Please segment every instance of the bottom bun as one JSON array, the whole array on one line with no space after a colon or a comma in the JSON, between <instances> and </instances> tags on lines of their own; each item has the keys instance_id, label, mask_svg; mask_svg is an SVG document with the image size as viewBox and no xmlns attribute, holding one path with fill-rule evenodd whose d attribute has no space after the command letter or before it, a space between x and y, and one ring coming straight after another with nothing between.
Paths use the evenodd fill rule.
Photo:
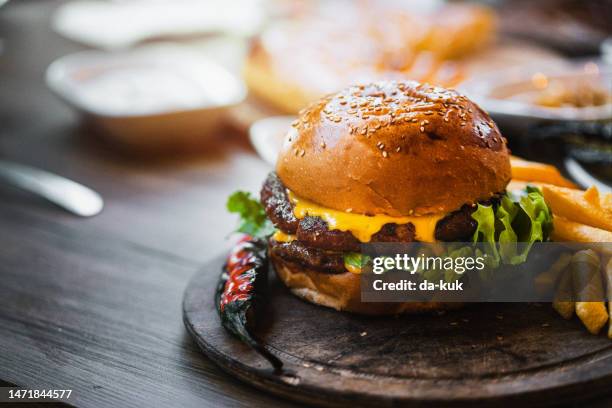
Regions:
<instances>
[{"instance_id":1,"label":"bottom bun","mask_svg":"<svg viewBox=\"0 0 612 408\"><path fill-rule=\"evenodd\" d=\"M455 309L461 307L463 303L425 302L361 302L361 296L360 283L361 279L360 275L349 272L338 274L328 274L309 269L296 263L285 260L277 256L269 255L278 276L295 295L310 302L338 310L369 315L393 315L407 313L420 313L440 310Z\"/></svg>"}]
</instances>

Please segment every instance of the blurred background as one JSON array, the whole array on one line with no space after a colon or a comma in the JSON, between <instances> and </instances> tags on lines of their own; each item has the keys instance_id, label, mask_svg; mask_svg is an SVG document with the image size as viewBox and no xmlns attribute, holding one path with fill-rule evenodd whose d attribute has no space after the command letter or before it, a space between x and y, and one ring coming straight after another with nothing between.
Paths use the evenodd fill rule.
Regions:
<instances>
[{"instance_id":1,"label":"blurred background","mask_svg":"<svg viewBox=\"0 0 612 408\"><path fill-rule=\"evenodd\" d=\"M581 186L595 184L609 192L612 175L612 45L611 32L612 2L604 0L409 1L339 0L320 1L254 0L197 1L193 0L51 1L0 1L0 176L9 182L0 188L0 199L21 204L34 193L80 215L94 215L111 202L96 225L126 237L136 237L162 249L180 245L179 253L200 260L205 257L200 250L230 232L234 222L223 211L225 197L235 188L258 190L260 181L273 165L280 141L295 115L312 100L350 84L385 79L406 78L458 89L479 103L495 118L515 155L554 164ZM91 187L81 191L80 204L72 202L63 188L74 188L57 174ZM15 192L14 185L29 193ZM41 204L29 204L40 211Z\"/></svg>"}]
</instances>

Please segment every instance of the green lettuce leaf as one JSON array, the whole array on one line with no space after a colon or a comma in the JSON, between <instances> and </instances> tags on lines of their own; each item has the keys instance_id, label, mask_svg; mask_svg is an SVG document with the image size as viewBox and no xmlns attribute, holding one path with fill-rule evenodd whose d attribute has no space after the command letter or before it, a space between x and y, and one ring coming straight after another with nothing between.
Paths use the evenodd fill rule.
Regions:
<instances>
[{"instance_id":1,"label":"green lettuce leaf","mask_svg":"<svg viewBox=\"0 0 612 408\"><path fill-rule=\"evenodd\" d=\"M354 252L344 253L343 257L345 266L350 266L361 269L362 267L370 261L370 257L366 255L359 253Z\"/></svg>"},{"instance_id":2,"label":"green lettuce leaf","mask_svg":"<svg viewBox=\"0 0 612 408\"><path fill-rule=\"evenodd\" d=\"M228 211L232 213L237 213L240 217L239 225L236 231L244 233L256 238L265 238L271 235L274 231L274 226L267 218L263 207L260 202L252 198L249 192L237 191L228 198L226 205Z\"/></svg>"},{"instance_id":3,"label":"green lettuce leaf","mask_svg":"<svg viewBox=\"0 0 612 408\"><path fill-rule=\"evenodd\" d=\"M485 244L483 250L487 255L489 266L497 267L499 263L515 265L525 262L534 242L543 242L548 240L552 229L552 214L540 190L534 187L529 186L524 190L508 193L503 196L498 206L486 206L479 204L477 210L472 214L472 218L477 221L477 228L473 237L473 242L481 242Z\"/></svg>"},{"instance_id":4,"label":"green lettuce leaf","mask_svg":"<svg viewBox=\"0 0 612 408\"><path fill-rule=\"evenodd\" d=\"M499 254L497 248L495 232L496 232L496 228L495 224L496 218L493 206L487 206L478 204L477 210L470 216L477 222L477 227L473 237L473 242L483 242L482 249L477 248L477 255L485 258L487 266L495 269L499 264Z\"/></svg>"},{"instance_id":5,"label":"green lettuce leaf","mask_svg":"<svg viewBox=\"0 0 612 408\"><path fill-rule=\"evenodd\" d=\"M345 265L349 265L356 268L361 268L362 266L362 254L353 252L351 252L344 255L344 261Z\"/></svg>"}]
</instances>

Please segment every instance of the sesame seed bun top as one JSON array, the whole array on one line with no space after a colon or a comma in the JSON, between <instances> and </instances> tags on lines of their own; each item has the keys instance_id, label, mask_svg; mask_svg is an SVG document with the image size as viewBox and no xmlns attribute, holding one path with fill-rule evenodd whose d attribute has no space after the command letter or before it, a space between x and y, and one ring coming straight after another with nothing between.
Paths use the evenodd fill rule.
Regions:
<instances>
[{"instance_id":1,"label":"sesame seed bun top","mask_svg":"<svg viewBox=\"0 0 612 408\"><path fill-rule=\"evenodd\" d=\"M322 99L303 110L288 132L277 163L277 173L285 185L296 194L329 208L365 214L383 214L397 216L445 213L458 209L464 204L486 200L496 193L504 191L511 177L509 155L505 140L490 117L472 101L454 91L410 81L390 81L350 87Z\"/></svg>"}]
</instances>

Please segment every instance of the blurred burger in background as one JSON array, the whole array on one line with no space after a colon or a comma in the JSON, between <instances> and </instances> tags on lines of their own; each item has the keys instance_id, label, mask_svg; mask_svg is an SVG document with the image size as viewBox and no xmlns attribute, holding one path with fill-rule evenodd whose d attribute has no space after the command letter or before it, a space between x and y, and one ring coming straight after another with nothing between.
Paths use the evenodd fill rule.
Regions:
<instances>
[{"instance_id":1,"label":"blurred burger in background","mask_svg":"<svg viewBox=\"0 0 612 408\"><path fill-rule=\"evenodd\" d=\"M274 22L261 34L252 40L244 68L244 76L252 95L282 112L295 113L302 107L324 95L354 83L362 83L384 79L408 78L449 87L461 81L464 74L460 63L491 42L494 35L496 22L492 11L482 6L462 4L445 4L439 1L427 2L367 1L353 2L340 1L336 2L319 2L296 15Z\"/></svg>"}]
</instances>

